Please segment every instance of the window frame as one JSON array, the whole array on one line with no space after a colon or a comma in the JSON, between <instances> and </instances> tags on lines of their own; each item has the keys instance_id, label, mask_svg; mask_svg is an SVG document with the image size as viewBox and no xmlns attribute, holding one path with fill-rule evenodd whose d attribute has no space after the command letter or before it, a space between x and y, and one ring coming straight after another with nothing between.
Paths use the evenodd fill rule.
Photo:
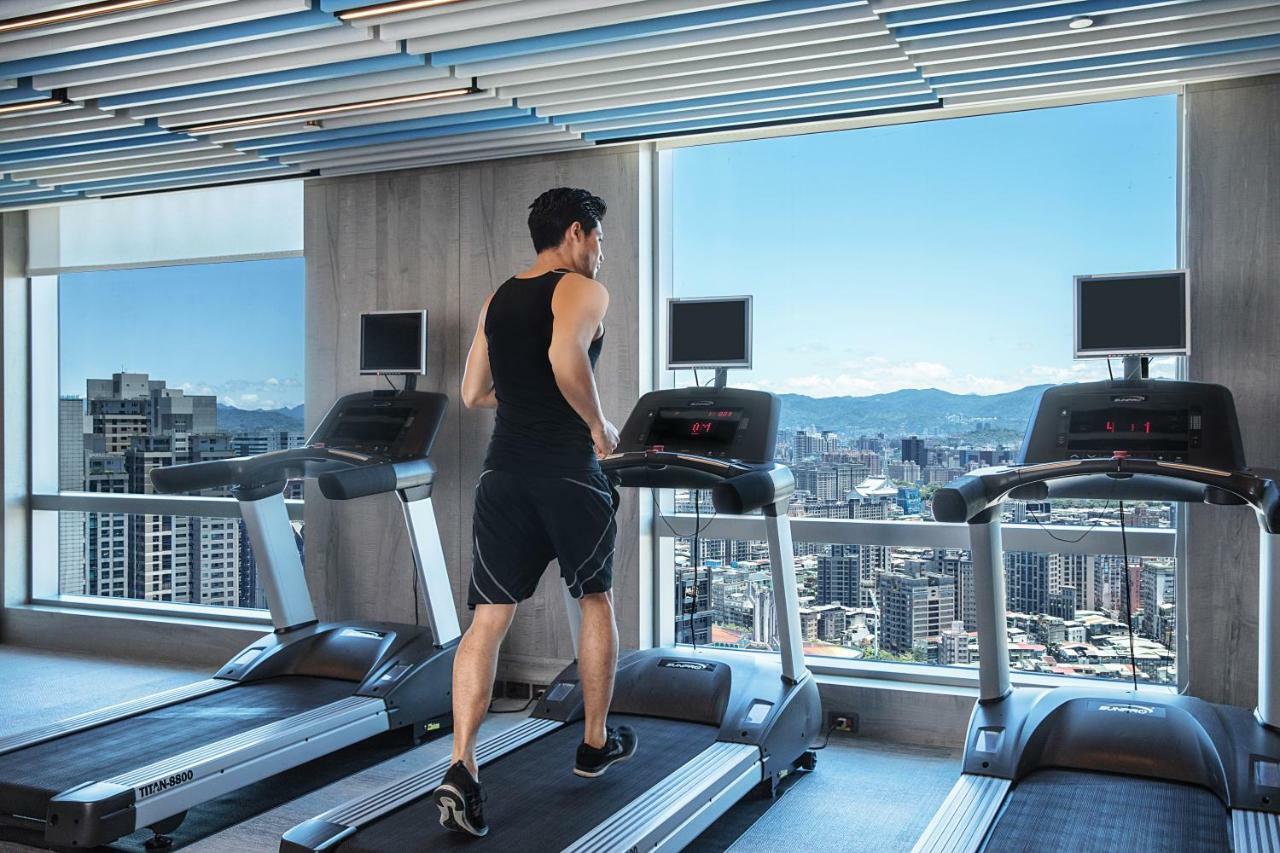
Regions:
<instances>
[{"instance_id":1,"label":"window frame","mask_svg":"<svg viewBox=\"0 0 1280 853\"><path fill-rule=\"evenodd\" d=\"M641 390L675 387L674 373L665 369L662 358L667 342L665 301L673 295L673 152L683 148L806 134L957 119L1033 109L1045 109L1168 95L1176 96L1175 230L1176 268L1185 268L1187 255L1187 187L1185 86L1163 86L1113 91L1092 96L1043 99L1031 104L982 106L840 120L795 126L715 132L658 141L640 152L653 176L650 323L651 327L649 381ZM794 542L887 545L901 547L968 547L967 525L956 524L840 519L791 519ZM648 519L642 519L642 535L652 543L649 562L654 646L675 644L674 561L675 530L693 530L694 515L675 513L672 490L660 490ZM805 654L805 663L815 675L845 683L873 682L919 685L921 689L977 691L978 669L936 664L850 660ZM1175 685L1143 685L1144 690L1183 693L1189 686L1187 635L1187 512L1177 512L1174 527L1127 530L1131 546L1140 532L1143 544L1128 551L1145 556L1172 557L1177 561L1174 659L1177 675ZM1004 524L1003 529L1009 549L1071 554L1119 554L1120 531L1098 528L1077 544L1064 543L1050 534L1079 533L1076 527ZM1128 681L1022 672L1015 670L1010 673L1013 685L1045 688L1086 685L1092 690L1124 692ZM754 523L750 517L704 521L703 535ZM1188 359L1180 356L1175 360L1175 378L1188 379Z\"/></svg>"},{"instance_id":2,"label":"window frame","mask_svg":"<svg viewBox=\"0 0 1280 853\"><path fill-rule=\"evenodd\" d=\"M58 402L61 396L59 342L59 277L63 273L246 262L304 256L302 249L149 263L83 266L54 269L27 270L26 337L28 341L29 459L27 593L23 602L28 607L83 611L123 617L159 618L189 624L194 622L270 628L271 617L266 609L157 601L62 593L59 587L58 513L63 512L102 512L242 518L238 503L234 497L61 492L58 474L59 429ZM304 499L285 499L289 519L303 521ZM6 326L15 320L6 316Z\"/></svg>"}]
</instances>

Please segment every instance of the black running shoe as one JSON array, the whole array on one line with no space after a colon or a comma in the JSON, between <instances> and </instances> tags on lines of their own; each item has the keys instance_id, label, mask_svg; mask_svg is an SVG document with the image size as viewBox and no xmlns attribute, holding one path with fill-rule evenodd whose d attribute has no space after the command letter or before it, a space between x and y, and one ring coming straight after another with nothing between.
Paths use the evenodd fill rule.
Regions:
<instances>
[{"instance_id":1,"label":"black running shoe","mask_svg":"<svg viewBox=\"0 0 1280 853\"><path fill-rule=\"evenodd\" d=\"M625 726L607 729L607 735L604 747L595 749L584 742L578 746L574 772L578 776L592 778L603 775L609 767L616 763L624 761L633 755L638 745L638 736L632 728Z\"/></svg>"},{"instance_id":2,"label":"black running shoe","mask_svg":"<svg viewBox=\"0 0 1280 853\"><path fill-rule=\"evenodd\" d=\"M439 810L441 825L450 830L481 837L488 833L488 827L484 820L482 806L484 795L480 784L471 775L465 764L459 761L450 768L433 794L433 799Z\"/></svg>"}]
</instances>

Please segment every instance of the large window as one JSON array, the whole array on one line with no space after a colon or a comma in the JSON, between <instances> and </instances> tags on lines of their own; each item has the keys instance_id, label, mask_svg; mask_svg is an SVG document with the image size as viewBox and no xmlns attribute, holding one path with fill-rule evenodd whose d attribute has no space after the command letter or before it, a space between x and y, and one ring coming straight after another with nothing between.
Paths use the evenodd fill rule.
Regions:
<instances>
[{"instance_id":1,"label":"large window","mask_svg":"<svg viewBox=\"0 0 1280 853\"><path fill-rule=\"evenodd\" d=\"M240 456L297 446L303 444L303 261L298 258L63 274L58 281L59 345L59 487L61 491L117 494L152 494L149 472L155 467ZM261 608L266 605L243 522L236 518L114 512L64 512L59 514L58 593L166 602ZM291 484L291 497L301 497L300 484ZM202 494L227 496L226 490Z\"/></svg>"},{"instance_id":2,"label":"large window","mask_svg":"<svg viewBox=\"0 0 1280 853\"><path fill-rule=\"evenodd\" d=\"M33 211L29 217L29 308L31 371L31 599L39 602L208 616L191 606L218 607L227 620L262 621L265 589L237 503L226 488L176 496L155 494L149 474L158 467L260 453L300 445L304 439L304 262L301 256L302 191L300 183L275 183L123 198ZM289 484L286 495L298 545L302 548L301 484Z\"/></svg>"},{"instance_id":3,"label":"large window","mask_svg":"<svg viewBox=\"0 0 1280 853\"><path fill-rule=\"evenodd\" d=\"M1015 460L1031 404L1045 384L1106 378L1106 362L1072 362L1072 275L1177 267L1177 98L1161 97L677 149L670 154L671 296L754 295L754 370L730 373L730 384L774 391L785 401L777 457L793 467L799 488L792 505L803 632L808 654L973 666L978 657L970 555L930 532L932 492L968 469ZM1009 503L1005 561L1011 664L1017 670L1073 675L1130 678L1128 623L1133 620L1138 678L1164 683L1176 681L1176 506L1126 503L1124 521L1129 529L1157 528L1126 561L1120 556L1119 509L1113 502ZM676 539L676 639L767 650L777 645L765 543L717 536L714 519L698 542ZM897 540L887 543L871 536L857 520L896 522ZM846 519L838 543L821 538L831 525L805 524L810 519ZM694 510L694 495L677 494L675 512ZM1173 375L1179 366L1170 358L1154 365L1157 375ZM682 371L674 383L693 384L695 376Z\"/></svg>"}]
</instances>

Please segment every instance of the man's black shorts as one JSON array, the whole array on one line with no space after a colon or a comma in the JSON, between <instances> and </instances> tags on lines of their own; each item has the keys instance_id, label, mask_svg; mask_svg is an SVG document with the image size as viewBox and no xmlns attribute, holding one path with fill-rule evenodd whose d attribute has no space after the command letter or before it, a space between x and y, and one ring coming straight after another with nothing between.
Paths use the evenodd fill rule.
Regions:
<instances>
[{"instance_id":1,"label":"man's black shorts","mask_svg":"<svg viewBox=\"0 0 1280 853\"><path fill-rule=\"evenodd\" d=\"M518 474L503 470L485 470L477 486L473 522L473 568L468 594L468 606L487 603L514 604L531 596L551 560L558 559L561 575L574 598L611 589L618 494L602 472L588 472L564 476Z\"/></svg>"}]
</instances>

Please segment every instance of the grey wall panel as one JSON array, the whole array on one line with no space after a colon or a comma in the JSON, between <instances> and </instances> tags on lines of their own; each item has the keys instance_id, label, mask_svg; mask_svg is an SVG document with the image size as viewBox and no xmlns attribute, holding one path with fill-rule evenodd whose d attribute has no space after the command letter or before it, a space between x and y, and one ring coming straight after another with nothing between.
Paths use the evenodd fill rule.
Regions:
<instances>
[{"instance_id":1,"label":"grey wall panel","mask_svg":"<svg viewBox=\"0 0 1280 853\"><path fill-rule=\"evenodd\" d=\"M638 394L639 154L634 148L595 151L311 181L306 188L307 327L307 402L309 426L313 426L336 394L378 385L357 373L357 315L367 309L426 307L430 312L429 374L419 386L448 393L453 405L433 455L440 473L434 497L456 602L466 625L465 586L471 567L470 531L473 491L492 426L492 412L464 410L458 392L467 350L483 300L508 276L528 265L533 256L526 223L528 205L542 190L559 185L584 186L604 196L610 205L606 223L606 264L600 275L612 294L607 337L598 373L607 415L621 422ZM408 592L411 564L394 499L370 499L338 507L309 492L307 514L307 570L322 615L411 620L414 612ZM550 572L534 598L522 606L503 654L503 678L545 681L573 656L556 576ZM620 517L619 542L627 544L614 559L620 630L624 644L634 646L639 636L636 496L627 495Z\"/></svg>"},{"instance_id":2,"label":"grey wall panel","mask_svg":"<svg viewBox=\"0 0 1280 853\"><path fill-rule=\"evenodd\" d=\"M1191 379L1222 383L1232 389L1241 419L1247 461L1254 467L1280 467L1280 433L1274 427L1280 407L1280 386L1275 379L1276 364L1280 363L1280 76L1192 86L1186 95L1188 180L1188 258L1192 279L1192 334ZM1189 517L1188 674L1193 695L1252 708L1256 701L1257 563L1256 524L1246 510L1194 506Z\"/></svg>"}]
</instances>

